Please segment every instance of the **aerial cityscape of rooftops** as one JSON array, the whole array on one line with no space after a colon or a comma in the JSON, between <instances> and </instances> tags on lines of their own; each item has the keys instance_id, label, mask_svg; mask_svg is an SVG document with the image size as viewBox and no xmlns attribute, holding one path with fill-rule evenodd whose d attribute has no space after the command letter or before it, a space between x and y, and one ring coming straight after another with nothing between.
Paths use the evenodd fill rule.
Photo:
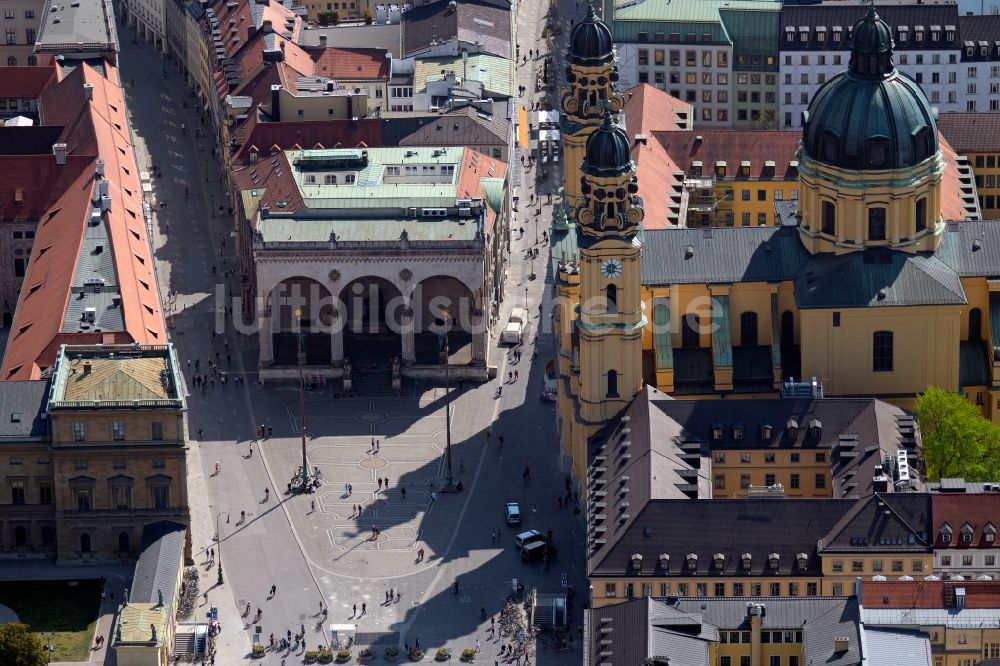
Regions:
<instances>
[{"instance_id":1,"label":"aerial cityscape of rooftops","mask_svg":"<svg viewBox=\"0 0 1000 666\"><path fill-rule=\"evenodd\" d=\"M562 666L1000 666L1000 36L1000 0L410 0L0 0L6 38L0 46L0 608L0 665L248 666L415 661Z\"/></svg>"}]
</instances>

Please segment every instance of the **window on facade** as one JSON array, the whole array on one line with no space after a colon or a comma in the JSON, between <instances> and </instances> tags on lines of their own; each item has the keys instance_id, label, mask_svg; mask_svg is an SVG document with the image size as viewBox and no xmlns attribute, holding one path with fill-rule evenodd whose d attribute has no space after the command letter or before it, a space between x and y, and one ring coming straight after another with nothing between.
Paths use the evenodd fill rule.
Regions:
<instances>
[{"instance_id":1,"label":"window on facade","mask_svg":"<svg viewBox=\"0 0 1000 666\"><path fill-rule=\"evenodd\" d=\"M617 286L613 284L609 284L606 288L606 312L609 314L613 314L617 313Z\"/></svg>"},{"instance_id":2,"label":"window on facade","mask_svg":"<svg viewBox=\"0 0 1000 666\"><path fill-rule=\"evenodd\" d=\"M25 499L24 480L13 480L10 482L11 490L12 504L18 505L25 503Z\"/></svg>"},{"instance_id":3,"label":"window on facade","mask_svg":"<svg viewBox=\"0 0 1000 666\"><path fill-rule=\"evenodd\" d=\"M834 203L827 201L823 201L821 205L821 211L822 233L829 235L836 235L836 208Z\"/></svg>"},{"instance_id":4,"label":"window on facade","mask_svg":"<svg viewBox=\"0 0 1000 666\"><path fill-rule=\"evenodd\" d=\"M74 441L80 442L85 441L85 427L84 423L80 421L76 421L73 426L74 430Z\"/></svg>"},{"instance_id":5,"label":"window on facade","mask_svg":"<svg viewBox=\"0 0 1000 666\"><path fill-rule=\"evenodd\" d=\"M743 464L751 464L751 456L750 452L745 451L740 453L740 462Z\"/></svg>"},{"instance_id":6,"label":"window on facade","mask_svg":"<svg viewBox=\"0 0 1000 666\"><path fill-rule=\"evenodd\" d=\"M124 422L120 421L112 421L112 437L114 441L121 441L125 439L125 431Z\"/></svg>"},{"instance_id":7,"label":"window on facade","mask_svg":"<svg viewBox=\"0 0 1000 666\"><path fill-rule=\"evenodd\" d=\"M826 477L824 473L817 473L815 476L815 487L818 489L825 489L826 485Z\"/></svg>"},{"instance_id":8,"label":"window on facade","mask_svg":"<svg viewBox=\"0 0 1000 666\"><path fill-rule=\"evenodd\" d=\"M741 314L741 346L758 346L758 325L757 314L754 312L745 312Z\"/></svg>"},{"instance_id":9,"label":"window on facade","mask_svg":"<svg viewBox=\"0 0 1000 666\"><path fill-rule=\"evenodd\" d=\"M800 489L800 475L796 473L790 474L790 487L793 489Z\"/></svg>"},{"instance_id":10,"label":"window on facade","mask_svg":"<svg viewBox=\"0 0 1000 666\"><path fill-rule=\"evenodd\" d=\"M818 596L818 586L816 582L807 583L807 596Z\"/></svg>"},{"instance_id":11,"label":"window on facade","mask_svg":"<svg viewBox=\"0 0 1000 666\"><path fill-rule=\"evenodd\" d=\"M92 507L92 491L88 488L77 488L75 493L76 497L76 508L80 511L89 511Z\"/></svg>"},{"instance_id":12,"label":"window on facade","mask_svg":"<svg viewBox=\"0 0 1000 666\"><path fill-rule=\"evenodd\" d=\"M714 478L714 485L715 489L725 489L725 474L717 474Z\"/></svg>"},{"instance_id":13,"label":"window on facade","mask_svg":"<svg viewBox=\"0 0 1000 666\"><path fill-rule=\"evenodd\" d=\"M916 201L915 208L915 216L916 232L924 231L927 227L927 198L921 198Z\"/></svg>"},{"instance_id":14,"label":"window on facade","mask_svg":"<svg viewBox=\"0 0 1000 666\"><path fill-rule=\"evenodd\" d=\"M765 486L774 486L776 483L776 474L765 474Z\"/></svg>"},{"instance_id":15,"label":"window on facade","mask_svg":"<svg viewBox=\"0 0 1000 666\"><path fill-rule=\"evenodd\" d=\"M893 572L903 572L903 560L892 560L892 564L891 564Z\"/></svg>"},{"instance_id":16,"label":"window on facade","mask_svg":"<svg viewBox=\"0 0 1000 666\"><path fill-rule=\"evenodd\" d=\"M151 487L151 496L153 508L158 509L164 509L169 508L169 486L165 485L155 485Z\"/></svg>"},{"instance_id":17,"label":"window on facade","mask_svg":"<svg viewBox=\"0 0 1000 666\"><path fill-rule=\"evenodd\" d=\"M874 241L886 240L886 209L883 207L872 207L868 209L868 239Z\"/></svg>"},{"instance_id":18,"label":"window on facade","mask_svg":"<svg viewBox=\"0 0 1000 666\"><path fill-rule=\"evenodd\" d=\"M120 483L112 486L112 497L114 508L118 510L129 510L131 503L131 487L127 484Z\"/></svg>"},{"instance_id":19,"label":"window on facade","mask_svg":"<svg viewBox=\"0 0 1000 666\"><path fill-rule=\"evenodd\" d=\"M852 572L863 572L864 566L863 560L852 560Z\"/></svg>"},{"instance_id":20,"label":"window on facade","mask_svg":"<svg viewBox=\"0 0 1000 666\"><path fill-rule=\"evenodd\" d=\"M150 423L151 427L151 440L156 441L162 441L164 438L163 423L159 421L154 421Z\"/></svg>"},{"instance_id":21,"label":"window on facade","mask_svg":"<svg viewBox=\"0 0 1000 666\"><path fill-rule=\"evenodd\" d=\"M769 596L780 596L780 582L770 582L769 585Z\"/></svg>"},{"instance_id":22,"label":"window on facade","mask_svg":"<svg viewBox=\"0 0 1000 666\"><path fill-rule=\"evenodd\" d=\"M843 572L843 560L832 560L832 572Z\"/></svg>"},{"instance_id":23,"label":"window on facade","mask_svg":"<svg viewBox=\"0 0 1000 666\"><path fill-rule=\"evenodd\" d=\"M843 596L843 583L834 583L832 586L832 592L833 596Z\"/></svg>"},{"instance_id":24,"label":"window on facade","mask_svg":"<svg viewBox=\"0 0 1000 666\"><path fill-rule=\"evenodd\" d=\"M614 370L609 370L607 377L607 393L608 397L618 397L617 382L617 372Z\"/></svg>"},{"instance_id":25,"label":"window on facade","mask_svg":"<svg viewBox=\"0 0 1000 666\"><path fill-rule=\"evenodd\" d=\"M725 583L714 583L714 596L721 597L725 596Z\"/></svg>"},{"instance_id":26,"label":"window on facade","mask_svg":"<svg viewBox=\"0 0 1000 666\"><path fill-rule=\"evenodd\" d=\"M873 335L873 341L872 368L874 372L889 372L893 371L893 333L890 331L876 331Z\"/></svg>"},{"instance_id":27,"label":"window on facade","mask_svg":"<svg viewBox=\"0 0 1000 666\"><path fill-rule=\"evenodd\" d=\"M39 504L52 504L53 500L53 492L51 482L40 482L38 486L39 494Z\"/></svg>"},{"instance_id":28,"label":"window on facade","mask_svg":"<svg viewBox=\"0 0 1000 666\"><path fill-rule=\"evenodd\" d=\"M605 583L605 598L615 598L617 595L617 585L614 583Z\"/></svg>"},{"instance_id":29,"label":"window on facade","mask_svg":"<svg viewBox=\"0 0 1000 666\"><path fill-rule=\"evenodd\" d=\"M740 474L740 485L741 489L745 489L749 488L751 484L750 479L750 474Z\"/></svg>"},{"instance_id":30,"label":"window on facade","mask_svg":"<svg viewBox=\"0 0 1000 666\"><path fill-rule=\"evenodd\" d=\"M973 557L970 555L963 555L962 558L962 565L965 566L972 566L973 564Z\"/></svg>"}]
</instances>

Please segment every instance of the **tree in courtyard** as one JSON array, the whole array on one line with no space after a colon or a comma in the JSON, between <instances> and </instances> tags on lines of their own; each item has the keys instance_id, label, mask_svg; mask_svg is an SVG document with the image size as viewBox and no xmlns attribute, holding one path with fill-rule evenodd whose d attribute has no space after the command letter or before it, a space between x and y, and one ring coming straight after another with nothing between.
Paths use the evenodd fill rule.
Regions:
<instances>
[{"instance_id":1,"label":"tree in courtyard","mask_svg":"<svg viewBox=\"0 0 1000 666\"><path fill-rule=\"evenodd\" d=\"M9 666L41 666L47 663L47 657L44 646L38 636L29 632L28 625L17 623L0 625L0 663Z\"/></svg>"},{"instance_id":2,"label":"tree in courtyard","mask_svg":"<svg viewBox=\"0 0 1000 666\"><path fill-rule=\"evenodd\" d=\"M967 480L976 481L994 480L1000 476L1000 427L980 415L977 409L961 394L942 390L936 387L929 387L926 392L916 397L916 415L921 432L926 473L929 480L936 481L943 477L963 477Z\"/></svg>"}]
</instances>

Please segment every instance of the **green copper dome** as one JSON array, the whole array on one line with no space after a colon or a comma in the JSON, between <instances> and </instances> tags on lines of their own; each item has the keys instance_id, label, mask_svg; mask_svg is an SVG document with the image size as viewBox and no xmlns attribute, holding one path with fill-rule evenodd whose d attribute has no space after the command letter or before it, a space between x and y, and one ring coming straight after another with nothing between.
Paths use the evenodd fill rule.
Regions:
<instances>
[{"instance_id":1,"label":"green copper dome","mask_svg":"<svg viewBox=\"0 0 1000 666\"><path fill-rule=\"evenodd\" d=\"M806 115L803 133L804 150L810 158L840 168L852 170L880 170L912 167L935 155L938 149L935 113L919 85L911 78L895 69L892 62L893 41L890 28L877 14L873 6L852 29L850 69L832 78L815 93Z\"/></svg>"},{"instance_id":2,"label":"green copper dome","mask_svg":"<svg viewBox=\"0 0 1000 666\"><path fill-rule=\"evenodd\" d=\"M614 123L610 112L606 110L603 121L598 129L593 132L587 141L583 171L593 175L604 176L621 173L631 168L630 144L627 135L621 127Z\"/></svg>"},{"instance_id":3,"label":"green copper dome","mask_svg":"<svg viewBox=\"0 0 1000 666\"><path fill-rule=\"evenodd\" d=\"M570 62L584 66L594 66L608 63L614 59L614 43L611 32L605 23L598 18L594 10L593 3L589 1L587 13L584 19L575 25L570 35L568 55Z\"/></svg>"}]
</instances>

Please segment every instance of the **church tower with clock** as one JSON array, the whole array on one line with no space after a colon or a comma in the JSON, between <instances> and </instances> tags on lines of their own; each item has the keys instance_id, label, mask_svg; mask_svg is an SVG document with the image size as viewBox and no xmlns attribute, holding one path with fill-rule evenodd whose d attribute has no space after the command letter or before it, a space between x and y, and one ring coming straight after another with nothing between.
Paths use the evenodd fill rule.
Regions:
<instances>
[{"instance_id":1,"label":"church tower with clock","mask_svg":"<svg viewBox=\"0 0 1000 666\"><path fill-rule=\"evenodd\" d=\"M580 368L579 415L584 422L603 424L626 406L642 387L642 339L646 322L641 287L641 246L639 232L643 215L627 133L613 120L610 110L605 113L602 123L588 138L579 184L584 202L576 211L580 282L579 306L575 323Z\"/></svg>"}]
</instances>

